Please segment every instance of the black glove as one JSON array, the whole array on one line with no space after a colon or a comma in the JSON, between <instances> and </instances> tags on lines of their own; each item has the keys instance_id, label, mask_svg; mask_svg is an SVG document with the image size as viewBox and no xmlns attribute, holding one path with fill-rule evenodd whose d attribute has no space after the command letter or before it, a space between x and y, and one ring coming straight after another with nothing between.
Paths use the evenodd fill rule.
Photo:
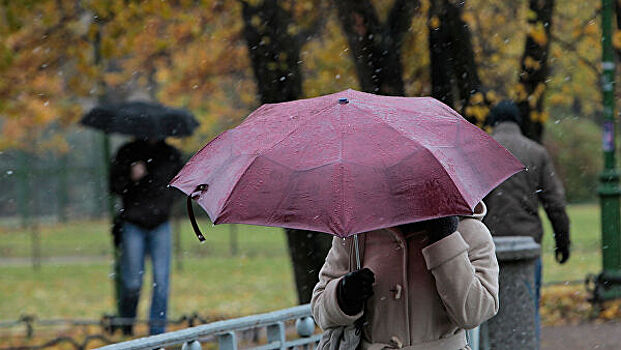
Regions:
<instances>
[{"instance_id":1,"label":"black glove","mask_svg":"<svg viewBox=\"0 0 621 350\"><path fill-rule=\"evenodd\" d=\"M337 299L339 307L348 315L354 315L362 311L365 301L373 295L373 284L375 281L374 273L368 268L362 268L364 269L354 271L347 274L340 280L337 289Z\"/></svg>"},{"instance_id":2,"label":"black glove","mask_svg":"<svg viewBox=\"0 0 621 350\"><path fill-rule=\"evenodd\" d=\"M570 254L570 241L568 233L557 234L555 233L554 237L556 242L555 251L555 259L559 264L563 264L569 260Z\"/></svg>"},{"instance_id":3,"label":"black glove","mask_svg":"<svg viewBox=\"0 0 621 350\"><path fill-rule=\"evenodd\" d=\"M424 222L427 233L430 240L430 244L438 241L448 236L456 231L459 223L459 220L457 216L449 216L451 217L446 217L430 220Z\"/></svg>"}]
</instances>

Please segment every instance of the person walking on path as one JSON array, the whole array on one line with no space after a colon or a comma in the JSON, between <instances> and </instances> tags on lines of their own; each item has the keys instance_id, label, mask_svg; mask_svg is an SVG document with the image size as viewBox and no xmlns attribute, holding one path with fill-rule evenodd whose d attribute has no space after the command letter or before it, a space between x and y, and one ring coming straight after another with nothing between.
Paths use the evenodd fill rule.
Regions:
<instances>
[{"instance_id":1,"label":"person walking on path","mask_svg":"<svg viewBox=\"0 0 621 350\"><path fill-rule=\"evenodd\" d=\"M121 319L135 319L144 271L145 258L147 254L151 257L153 276L153 286L149 322L149 334L159 334L165 331L169 290L169 278L171 255L171 229L168 221L173 202L174 190L167 188L167 184L182 166L181 154L173 147L158 139L138 139L122 146L117 153L110 170L110 191L122 197L121 222L121 257L120 262L121 282L119 306ZM129 325L122 328L125 334L133 334L133 326Z\"/></svg>"},{"instance_id":2,"label":"person walking on path","mask_svg":"<svg viewBox=\"0 0 621 350\"><path fill-rule=\"evenodd\" d=\"M542 222L539 216L539 204L541 203L552 225L555 242L555 260L562 265L570 258L570 225L565 206L564 188L557 176L551 160L544 147L523 135L520 128L521 120L518 108L513 102L506 100L497 104L490 112L489 123L493 129L492 137L506 148L526 166L527 170L514 175L490 192L484 200L488 207L488 214L483 221L490 230L493 236L532 236L537 243L541 243L543 232ZM541 257L535 263L535 294L536 328L537 337L540 338L540 325L539 308L542 273Z\"/></svg>"},{"instance_id":3,"label":"person walking on path","mask_svg":"<svg viewBox=\"0 0 621 350\"><path fill-rule=\"evenodd\" d=\"M415 350L447 350L468 349L465 330L474 328L497 313L499 307L498 290L498 277L499 269L495 254L495 247L489 231L481 221L486 212L485 206L481 201L475 209L475 215L468 217L448 217L373 231L361 234L359 248L363 269L353 271L354 257L352 238L343 239L335 237L319 277L320 281L314 288L311 304L313 316L323 330L356 324L362 327L360 346L364 350L389 348ZM365 321L361 326L358 321L362 316Z\"/></svg>"}]
</instances>

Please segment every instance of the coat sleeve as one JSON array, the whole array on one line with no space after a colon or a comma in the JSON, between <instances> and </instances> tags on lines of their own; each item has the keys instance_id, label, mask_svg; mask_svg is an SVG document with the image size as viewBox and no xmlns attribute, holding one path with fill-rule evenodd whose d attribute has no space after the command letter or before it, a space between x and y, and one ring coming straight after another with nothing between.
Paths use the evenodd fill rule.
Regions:
<instances>
[{"instance_id":1,"label":"coat sleeve","mask_svg":"<svg viewBox=\"0 0 621 350\"><path fill-rule=\"evenodd\" d=\"M121 196L125 195L135 187L135 183L130 180L130 170L133 159L132 154L133 152L131 144L126 144L119 149L110 166L109 183L109 188L110 192Z\"/></svg>"},{"instance_id":2,"label":"coat sleeve","mask_svg":"<svg viewBox=\"0 0 621 350\"><path fill-rule=\"evenodd\" d=\"M552 225L555 234L565 236L569 241L569 235L570 225L568 216L565 209L565 194L563 186L556 174L553 164L547 152L544 149L542 156L541 175L540 182L541 190L537 195Z\"/></svg>"},{"instance_id":3,"label":"coat sleeve","mask_svg":"<svg viewBox=\"0 0 621 350\"><path fill-rule=\"evenodd\" d=\"M462 220L459 225L458 231L424 248L422 252L428 268L435 278L437 291L453 323L460 328L469 329L474 328L493 316L498 312L499 305L498 292L498 282L499 268L495 253L495 247L490 232L483 223L476 219L468 218Z\"/></svg>"},{"instance_id":4,"label":"coat sleeve","mask_svg":"<svg viewBox=\"0 0 621 350\"><path fill-rule=\"evenodd\" d=\"M332 246L328 253L324 264L319 274L319 281L313 291L311 302L312 313L317 324L323 329L339 326L344 326L353 324L355 320L362 316L362 311L358 314L351 316L344 313L338 304L336 291L338 283L342 277L349 272L350 257L349 256L349 249L351 245L351 239L344 240L335 236L332 242Z\"/></svg>"}]
</instances>

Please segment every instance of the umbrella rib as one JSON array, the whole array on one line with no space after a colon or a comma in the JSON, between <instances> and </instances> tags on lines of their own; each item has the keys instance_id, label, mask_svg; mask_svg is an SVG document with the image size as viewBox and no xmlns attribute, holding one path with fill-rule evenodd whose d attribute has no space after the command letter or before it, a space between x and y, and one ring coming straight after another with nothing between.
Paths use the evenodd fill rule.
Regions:
<instances>
[{"instance_id":1,"label":"umbrella rib","mask_svg":"<svg viewBox=\"0 0 621 350\"><path fill-rule=\"evenodd\" d=\"M437 158L435 154L425 147L422 148L431 155L436 161L440 166L440 167L444 172L449 179L451 179L451 183L455 188L461 196L461 197L469 208L470 204L464 199L466 198L464 194L459 187L459 186L455 185L455 181L448 171L446 169L441 161Z\"/></svg>"},{"instance_id":2,"label":"umbrella rib","mask_svg":"<svg viewBox=\"0 0 621 350\"><path fill-rule=\"evenodd\" d=\"M454 183L454 179L450 176L449 172L445 169L443 164L427 147L429 146L423 146L422 148L433 157L440 166L448 178L451 179L451 183L455 184ZM402 131L398 129L389 123L384 122L383 124L387 125L390 129L391 128L408 139L414 141L409 137ZM454 186L464 200L465 202L465 197L463 193L458 186L454 185ZM436 148L449 148L449 146L446 146L444 147L433 147ZM469 205L466 200L466 203L469 207ZM456 147L454 146L450 146L451 147Z\"/></svg>"}]
</instances>

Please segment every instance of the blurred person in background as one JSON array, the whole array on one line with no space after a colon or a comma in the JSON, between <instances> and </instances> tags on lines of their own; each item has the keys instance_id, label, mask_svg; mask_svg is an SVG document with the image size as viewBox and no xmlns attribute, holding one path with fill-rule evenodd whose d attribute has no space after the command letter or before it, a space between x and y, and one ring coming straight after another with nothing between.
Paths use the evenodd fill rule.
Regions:
<instances>
[{"instance_id":1,"label":"blurred person in background","mask_svg":"<svg viewBox=\"0 0 621 350\"><path fill-rule=\"evenodd\" d=\"M492 137L506 148L526 166L526 171L517 173L494 189L484 200L488 207L488 214L483 220L494 236L530 236L539 244L541 244L543 229L539 213L540 202L553 227L555 244L555 260L562 265L570 258L570 223L565 207L565 197L563 185L557 176L552 162L548 153L543 146L523 135L521 131L521 119L518 107L511 100L500 101L491 111L487 122L493 128ZM540 324L539 309L542 274L541 257L535 263L535 294L536 328L537 337L540 338Z\"/></svg>"},{"instance_id":2,"label":"blurred person in background","mask_svg":"<svg viewBox=\"0 0 621 350\"><path fill-rule=\"evenodd\" d=\"M166 186L182 166L181 156L178 150L168 144L162 139L143 138L137 139L122 146L117 153L110 168L110 191L122 198L122 208L120 212L120 237L121 255L120 260L121 284L119 294L119 316L123 319L135 320L143 278L146 256L150 255L153 271L153 283L149 322L149 334L157 334L165 332L169 291L169 279L171 255L171 232L169 218L174 199L174 191ZM133 334L133 324L122 326L123 333L127 335Z\"/></svg>"}]
</instances>

